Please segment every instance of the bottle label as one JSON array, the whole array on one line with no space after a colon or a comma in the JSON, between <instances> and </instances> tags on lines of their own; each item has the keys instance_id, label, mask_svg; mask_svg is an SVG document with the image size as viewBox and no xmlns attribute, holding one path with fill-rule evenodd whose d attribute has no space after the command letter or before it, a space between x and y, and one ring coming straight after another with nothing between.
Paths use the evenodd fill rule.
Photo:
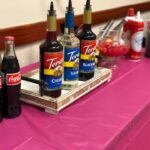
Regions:
<instances>
[{"instance_id":1,"label":"bottle label","mask_svg":"<svg viewBox=\"0 0 150 150\"><path fill-rule=\"evenodd\" d=\"M6 85L13 86L13 85L17 85L21 83L21 73L20 72L16 73L6 74Z\"/></svg>"},{"instance_id":2,"label":"bottle label","mask_svg":"<svg viewBox=\"0 0 150 150\"><path fill-rule=\"evenodd\" d=\"M0 89L2 89L2 77L0 75Z\"/></svg>"},{"instance_id":3,"label":"bottle label","mask_svg":"<svg viewBox=\"0 0 150 150\"><path fill-rule=\"evenodd\" d=\"M83 40L82 42L81 40L80 60L80 68L79 66L80 72L91 73L89 72L94 72L95 64L95 56L96 44L96 40Z\"/></svg>"},{"instance_id":4,"label":"bottle label","mask_svg":"<svg viewBox=\"0 0 150 150\"><path fill-rule=\"evenodd\" d=\"M79 47L75 47L73 48L65 48L64 53L64 81L69 81L76 80L78 79L79 69Z\"/></svg>"},{"instance_id":5,"label":"bottle label","mask_svg":"<svg viewBox=\"0 0 150 150\"><path fill-rule=\"evenodd\" d=\"M62 84L62 55L63 57L62 51L58 52L44 52L44 81L47 89L53 90L60 89Z\"/></svg>"},{"instance_id":6,"label":"bottle label","mask_svg":"<svg viewBox=\"0 0 150 150\"><path fill-rule=\"evenodd\" d=\"M134 33L131 38L131 46L133 51L137 52L141 52L143 37L143 31L139 31L139 32Z\"/></svg>"}]
</instances>

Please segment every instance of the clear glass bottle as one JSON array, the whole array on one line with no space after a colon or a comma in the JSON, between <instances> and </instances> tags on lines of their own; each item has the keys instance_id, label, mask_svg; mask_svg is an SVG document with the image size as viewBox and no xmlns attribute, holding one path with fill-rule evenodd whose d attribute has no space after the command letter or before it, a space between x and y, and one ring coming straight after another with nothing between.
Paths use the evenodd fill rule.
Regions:
<instances>
[{"instance_id":1,"label":"clear glass bottle","mask_svg":"<svg viewBox=\"0 0 150 150\"><path fill-rule=\"evenodd\" d=\"M78 83L79 69L79 57L80 47L80 43L79 39L75 36L74 31L74 9L73 9L71 0L69 0L69 2L66 13L65 18L65 25L64 34L61 40L61 41L63 45L64 55L64 59L63 76L63 89L71 89L75 87L77 87Z\"/></svg>"}]
</instances>

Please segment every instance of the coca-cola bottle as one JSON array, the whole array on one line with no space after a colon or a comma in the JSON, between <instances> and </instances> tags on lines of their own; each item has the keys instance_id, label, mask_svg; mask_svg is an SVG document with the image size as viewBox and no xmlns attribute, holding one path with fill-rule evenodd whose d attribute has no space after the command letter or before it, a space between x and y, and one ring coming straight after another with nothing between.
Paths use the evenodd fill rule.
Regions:
<instances>
[{"instance_id":1,"label":"coca-cola bottle","mask_svg":"<svg viewBox=\"0 0 150 150\"><path fill-rule=\"evenodd\" d=\"M50 10L48 11L47 20L47 36L45 41L40 46L40 78L42 81L43 79L45 84L44 89L44 94L54 98L58 97L61 95L62 79L62 67L63 57L63 53L62 49L63 49L62 45L57 41L56 26L56 12L54 9L53 1L52 3L51 1Z\"/></svg>"},{"instance_id":2,"label":"coca-cola bottle","mask_svg":"<svg viewBox=\"0 0 150 150\"><path fill-rule=\"evenodd\" d=\"M0 122L1 122L3 118L2 111L2 78L1 65L2 61L1 60L1 53L0 55Z\"/></svg>"},{"instance_id":3,"label":"coca-cola bottle","mask_svg":"<svg viewBox=\"0 0 150 150\"><path fill-rule=\"evenodd\" d=\"M21 104L19 99L20 95L21 79L20 67L19 66L18 60L15 53L14 41L14 37L10 36L6 36L8 37L5 37L5 51L4 56L2 62L2 71L4 74L4 79L5 77L3 88L2 86L3 96L3 113L5 117L9 118L13 118L18 116L21 112Z\"/></svg>"},{"instance_id":4,"label":"coca-cola bottle","mask_svg":"<svg viewBox=\"0 0 150 150\"><path fill-rule=\"evenodd\" d=\"M83 20L83 29L78 35L79 40L80 38L80 57L79 74L79 80L84 81L85 81L93 77L94 76L95 64L95 59L96 41L96 35L92 32L91 28L92 20L92 11L91 7L90 0L87 0L84 11Z\"/></svg>"}]
</instances>

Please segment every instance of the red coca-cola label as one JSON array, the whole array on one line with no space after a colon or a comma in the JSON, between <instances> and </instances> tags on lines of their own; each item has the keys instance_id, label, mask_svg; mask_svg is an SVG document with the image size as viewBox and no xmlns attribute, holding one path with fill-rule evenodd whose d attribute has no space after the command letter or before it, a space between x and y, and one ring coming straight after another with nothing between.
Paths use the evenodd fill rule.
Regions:
<instances>
[{"instance_id":1,"label":"red coca-cola label","mask_svg":"<svg viewBox=\"0 0 150 150\"><path fill-rule=\"evenodd\" d=\"M0 89L2 89L2 77L0 75Z\"/></svg>"},{"instance_id":2,"label":"red coca-cola label","mask_svg":"<svg viewBox=\"0 0 150 150\"><path fill-rule=\"evenodd\" d=\"M83 40L81 43L81 54L90 55L93 53L95 53L96 45L96 40Z\"/></svg>"},{"instance_id":3,"label":"red coca-cola label","mask_svg":"<svg viewBox=\"0 0 150 150\"><path fill-rule=\"evenodd\" d=\"M17 85L21 83L21 73L20 72L16 73L6 74L6 85Z\"/></svg>"}]
</instances>

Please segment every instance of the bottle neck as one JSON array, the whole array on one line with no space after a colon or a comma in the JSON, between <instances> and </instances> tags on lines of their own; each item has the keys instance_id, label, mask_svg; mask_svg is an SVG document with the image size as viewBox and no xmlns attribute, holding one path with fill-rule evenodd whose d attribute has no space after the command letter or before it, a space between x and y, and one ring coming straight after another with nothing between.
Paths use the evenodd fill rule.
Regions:
<instances>
[{"instance_id":1,"label":"bottle neck","mask_svg":"<svg viewBox=\"0 0 150 150\"><path fill-rule=\"evenodd\" d=\"M91 24L84 24L83 27L83 31L91 30Z\"/></svg>"},{"instance_id":2,"label":"bottle neck","mask_svg":"<svg viewBox=\"0 0 150 150\"><path fill-rule=\"evenodd\" d=\"M65 29L64 33L69 34L74 33L74 12L72 11L70 11L66 13L65 18Z\"/></svg>"},{"instance_id":3,"label":"bottle neck","mask_svg":"<svg viewBox=\"0 0 150 150\"><path fill-rule=\"evenodd\" d=\"M56 16L49 16L48 14L47 19L47 35L46 39L49 41L55 41L57 39L57 35L56 31L57 29L56 20Z\"/></svg>"},{"instance_id":4,"label":"bottle neck","mask_svg":"<svg viewBox=\"0 0 150 150\"><path fill-rule=\"evenodd\" d=\"M92 14L91 10L86 10L85 8L83 18L83 24L86 25L91 25L92 23Z\"/></svg>"},{"instance_id":5,"label":"bottle neck","mask_svg":"<svg viewBox=\"0 0 150 150\"><path fill-rule=\"evenodd\" d=\"M15 51L14 48L15 48L14 43L13 41L5 41L5 50L4 57L7 56L15 56L16 57Z\"/></svg>"},{"instance_id":6,"label":"bottle neck","mask_svg":"<svg viewBox=\"0 0 150 150\"><path fill-rule=\"evenodd\" d=\"M64 32L65 34L69 34L74 33L74 28L65 28Z\"/></svg>"},{"instance_id":7,"label":"bottle neck","mask_svg":"<svg viewBox=\"0 0 150 150\"><path fill-rule=\"evenodd\" d=\"M47 41L56 41L57 39L57 35L56 31L47 31L47 36L46 37Z\"/></svg>"}]
</instances>

